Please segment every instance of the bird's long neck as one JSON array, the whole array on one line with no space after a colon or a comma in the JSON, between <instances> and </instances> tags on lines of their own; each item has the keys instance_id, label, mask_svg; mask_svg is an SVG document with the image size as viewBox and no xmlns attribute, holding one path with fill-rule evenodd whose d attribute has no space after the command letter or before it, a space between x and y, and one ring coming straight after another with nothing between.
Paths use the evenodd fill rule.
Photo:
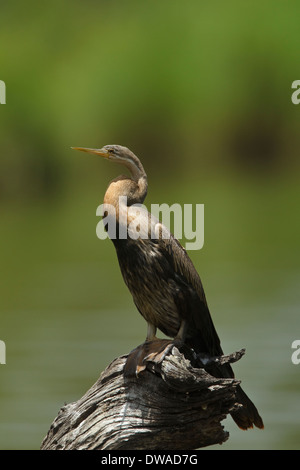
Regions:
<instances>
[{"instance_id":1,"label":"bird's long neck","mask_svg":"<svg viewBox=\"0 0 300 470\"><path fill-rule=\"evenodd\" d=\"M144 175L140 176L137 182L138 189L137 191L137 195L136 199L137 199L136 203L140 203L141 204L143 203L145 199L147 194L148 186L147 177L145 173Z\"/></svg>"},{"instance_id":2,"label":"bird's long neck","mask_svg":"<svg viewBox=\"0 0 300 470\"><path fill-rule=\"evenodd\" d=\"M125 176L121 175L110 183L105 194L104 199L104 204L110 204L116 207L119 205L119 198L126 196L127 200L127 206L131 206L133 204L142 204L147 194L148 185L146 176L141 176L137 182L134 181Z\"/></svg>"},{"instance_id":3,"label":"bird's long neck","mask_svg":"<svg viewBox=\"0 0 300 470\"><path fill-rule=\"evenodd\" d=\"M135 216L134 204L142 204L147 194L147 179L146 174L139 177L138 182L135 182L134 180L124 176L120 176L111 182L104 196L104 210L106 213L109 220L113 223L117 222L125 230Z\"/></svg>"},{"instance_id":4,"label":"bird's long neck","mask_svg":"<svg viewBox=\"0 0 300 470\"><path fill-rule=\"evenodd\" d=\"M136 216L134 208L134 204L142 204L147 194L147 190L148 186L146 173L139 159L131 152L129 160L125 158L119 162L129 170L131 178L121 175L111 182L105 194L104 201L105 210L111 220L115 218L120 227L126 231L129 224Z\"/></svg>"},{"instance_id":5,"label":"bird's long neck","mask_svg":"<svg viewBox=\"0 0 300 470\"><path fill-rule=\"evenodd\" d=\"M129 159L125 159L122 161L122 165L124 165L129 171L131 175L132 180L139 184L140 180L143 179L147 181L147 176L143 166L139 159L131 152L131 158Z\"/></svg>"}]
</instances>

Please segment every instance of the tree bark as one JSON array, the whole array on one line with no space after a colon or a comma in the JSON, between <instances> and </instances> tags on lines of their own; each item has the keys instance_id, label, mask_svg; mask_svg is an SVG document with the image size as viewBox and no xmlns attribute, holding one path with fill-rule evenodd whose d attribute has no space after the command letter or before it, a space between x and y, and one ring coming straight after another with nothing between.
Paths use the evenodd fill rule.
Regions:
<instances>
[{"instance_id":1,"label":"tree bark","mask_svg":"<svg viewBox=\"0 0 300 470\"><path fill-rule=\"evenodd\" d=\"M234 407L238 406L235 402L236 386L240 383L235 379L215 378L204 369L214 362L235 362L244 354L244 350L230 355L216 358L202 357L202 367L192 367L191 362L174 346L169 354L159 363L147 362L146 369L137 376L129 377L124 374L124 368L128 356L122 356L114 360L103 372L97 381L82 398L61 408L41 445L41 450L150 450L190 450L225 442L229 436L220 423Z\"/></svg>"}]
</instances>

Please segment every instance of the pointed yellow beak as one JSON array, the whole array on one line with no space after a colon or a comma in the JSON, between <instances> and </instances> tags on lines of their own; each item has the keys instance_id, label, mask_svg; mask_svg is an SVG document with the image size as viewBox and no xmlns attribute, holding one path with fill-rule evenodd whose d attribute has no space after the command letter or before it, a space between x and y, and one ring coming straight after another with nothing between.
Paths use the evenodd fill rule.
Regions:
<instances>
[{"instance_id":1,"label":"pointed yellow beak","mask_svg":"<svg viewBox=\"0 0 300 470\"><path fill-rule=\"evenodd\" d=\"M104 148L100 149L95 149L79 147L70 147L73 149L86 152L88 153L95 154L101 156L105 158L109 158L109 154L110 155L108 150Z\"/></svg>"}]
</instances>

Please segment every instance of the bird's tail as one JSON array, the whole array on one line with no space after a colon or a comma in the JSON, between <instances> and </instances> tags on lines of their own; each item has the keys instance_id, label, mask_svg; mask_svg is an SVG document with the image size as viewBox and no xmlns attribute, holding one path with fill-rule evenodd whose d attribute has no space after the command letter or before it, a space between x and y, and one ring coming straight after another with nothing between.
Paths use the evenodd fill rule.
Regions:
<instances>
[{"instance_id":1,"label":"bird's tail","mask_svg":"<svg viewBox=\"0 0 300 470\"><path fill-rule=\"evenodd\" d=\"M232 418L235 422L241 429L246 430L253 427L253 425L261 429L265 428L264 427L263 420L259 414L257 409L254 404L242 389L239 385L237 389L236 399L238 404L242 405L231 413Z\"/></svg>"}]
</instances>

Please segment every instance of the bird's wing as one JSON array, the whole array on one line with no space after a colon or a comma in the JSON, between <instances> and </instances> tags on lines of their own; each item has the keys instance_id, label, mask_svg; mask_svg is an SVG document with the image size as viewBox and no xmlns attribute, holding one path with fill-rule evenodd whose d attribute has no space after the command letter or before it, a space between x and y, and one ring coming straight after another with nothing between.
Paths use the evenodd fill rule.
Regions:
<instances>
[{"instance_id":1,"label":"bird's wing","mask_svg":"<svg viewBox=\"0 0 300 470\"><path fill-rule=\"evenodd\" d=\"M159 243L161 248L164 252L166 260L170 268L168 271L171 278L179 288L174 290L175 300L181 313L182 317L186 316L189 327L188 335L192 346L199 352L206 352L212 355L218 355L223 354L220 343L220 340L214 326L207 303L202 283L200 278L189 256L178 240L170 233L168 238L160 238Z\"/></svg>"}]
</instances>

